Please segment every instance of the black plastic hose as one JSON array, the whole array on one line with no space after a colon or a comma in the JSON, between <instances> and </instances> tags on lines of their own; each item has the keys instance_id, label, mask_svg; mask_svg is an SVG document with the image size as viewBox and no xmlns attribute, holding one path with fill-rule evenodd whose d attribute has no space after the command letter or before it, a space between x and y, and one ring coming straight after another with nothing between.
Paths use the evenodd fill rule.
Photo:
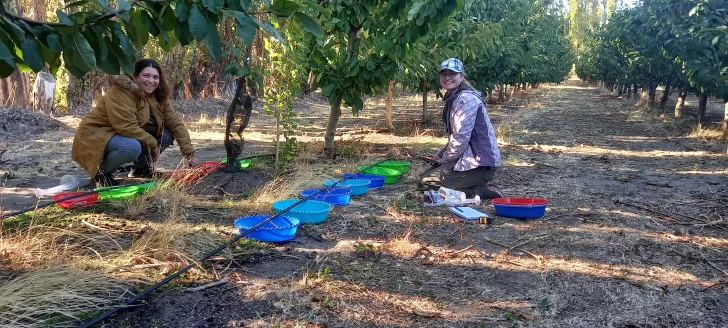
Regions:
<instances>
[{"instance_id":1,"label":"black plastic hose","mask_svg":"<svg viewBox=\"0 0 728 328\"><path fill-rule=\"evenodd\" d=\"M209 258L223 250L247 235L259 227L275 218L280 216L293 208L310 199L322 192L334 187L340 183L350 179L356 176L354 173L352 176L339 180L330 186L325 186L312 194L302 199L290 206L275 214L236 236L205 255L198 261L192 263L176 272L154 285L150 287L126 301L124 304L114 307L96 318L83 324L80 328L89 328L129 305L133 304L167 283L198 265L197 263L202 263ZM361 171L364 171L390 159L386 159L372 164Z\"/></svg>"}]
</instances>

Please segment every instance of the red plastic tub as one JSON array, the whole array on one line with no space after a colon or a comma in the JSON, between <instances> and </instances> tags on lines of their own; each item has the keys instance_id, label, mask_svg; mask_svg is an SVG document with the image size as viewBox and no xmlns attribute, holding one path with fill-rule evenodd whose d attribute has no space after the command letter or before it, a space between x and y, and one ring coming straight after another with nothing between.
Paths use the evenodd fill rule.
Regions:
<instances>
[{"instance_id":1,"label":"red plastic tub","mask_svg":"<svg viewBox=\"0 0 728 328\"><path fill-rule=\"evenodd\" d=\"M63 201L57 201L59 200L79 195L85 194L88 192L65 192L67 193L56 194L53 198L61 208L68 209L78 207L86 207L91 205L95 203L98 199L99 195L97 192L73 198Z\"/></svg>"}]
</instances>

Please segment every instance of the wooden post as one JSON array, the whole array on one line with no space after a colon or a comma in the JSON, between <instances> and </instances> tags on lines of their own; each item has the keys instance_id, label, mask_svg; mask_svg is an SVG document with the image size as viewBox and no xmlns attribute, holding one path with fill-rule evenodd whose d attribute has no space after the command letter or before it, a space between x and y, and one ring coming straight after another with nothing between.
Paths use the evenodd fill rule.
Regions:
<instances>
[{"instance_id":1,"label":"wooden post","mask_svg":"<svg viewBox=\"0 0 728 328\"><path fill-rule=\"evenodd\" d=\"M389 81L388 91L386 101L386 124L387 128L390 132L394 132L394 128L392 120L392 104L393 92L396 81L393 79Z\"/></svg>"},{"instance_id":2,"label":"wooden post","mask_svg":"<svg viewBox=\"0 0 728 328\"><path fill-rule=\"evenodd\" d=\"M428 90L427 85L424 79L422 81L423 96L422 94L422 123L427 123L427 114L428 98L427 100Z\"/></svg>"}]
</instances>

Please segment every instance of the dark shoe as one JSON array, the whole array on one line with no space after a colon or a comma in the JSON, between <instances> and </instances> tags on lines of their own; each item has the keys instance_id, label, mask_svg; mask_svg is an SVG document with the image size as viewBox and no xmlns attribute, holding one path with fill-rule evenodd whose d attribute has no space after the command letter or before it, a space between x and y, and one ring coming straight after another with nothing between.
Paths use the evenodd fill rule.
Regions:
<instances>
[{"instance_id":1,"label":"dark shoe","mask_svg":"<svg viewBox=\"0 0 728 328\"><path fill-rule=\"evenodd\" d=\"M158 178L162 175L158 173L153 171L150 167L136 168L132 167L129 172L128 175L129 178L143 178L145 179Z\"/></svg>"},{"instance_id":2,"label":"dark shoe","mask_svg":"<svg viewBox=\"0 0 728 328\"><path fill-rule=\"evenodd\" d=\"M483 186L475 186L470 188L472 193L472 197L475 195L480 195L481 200L488 199L501 198L505 196L500 189L493 184L489 183ZM468 198L471 198L469 195Z\"/></svg>"},{"instance_id":3,"label":"dark shoe","mask_svg":"<svg viewBox=\"0 0 728 328\"><path fill-rule=\"evenodd\" d=\"M97 187L107 187L120 185L118 181L114 179L114 175L112 174L107 174L97 173L94 179L95 182Z\"/></svg>"}]
</instances>

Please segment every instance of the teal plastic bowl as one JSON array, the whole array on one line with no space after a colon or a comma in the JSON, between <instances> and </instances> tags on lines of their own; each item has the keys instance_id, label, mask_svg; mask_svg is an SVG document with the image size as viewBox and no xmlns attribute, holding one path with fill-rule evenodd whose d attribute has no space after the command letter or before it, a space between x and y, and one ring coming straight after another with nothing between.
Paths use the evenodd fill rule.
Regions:
<instances>
[{"instance_id":1,"label":"teal plastic bowl","mask_svg":"<svg viewBox=\"0 0 728 328\"><path fill-rule=\"evenodd\" d=\"M328 203L314 200L307 200L285 213L286 216L296 218L303 224L316 224L324 222L333 206ZM300 201L300 199L285 199L274 202L272 206L274 210L278 213Z\"/></svg>"},{"instance_id":2,"label":"teal plastic bowl","mask_svg":"<svg viewBox=\"0 0 728 328\"><path fill-rule=\"evenodd\" d=\"M363 195L367 193L371 182L370 180L358 179L350 179L341 182L335 186L340 187L347 187L351 188L351 196L356 196ZM340 180L328 180L322 184L326 187L330 187Z\"/></svg>"}]
</instances>

